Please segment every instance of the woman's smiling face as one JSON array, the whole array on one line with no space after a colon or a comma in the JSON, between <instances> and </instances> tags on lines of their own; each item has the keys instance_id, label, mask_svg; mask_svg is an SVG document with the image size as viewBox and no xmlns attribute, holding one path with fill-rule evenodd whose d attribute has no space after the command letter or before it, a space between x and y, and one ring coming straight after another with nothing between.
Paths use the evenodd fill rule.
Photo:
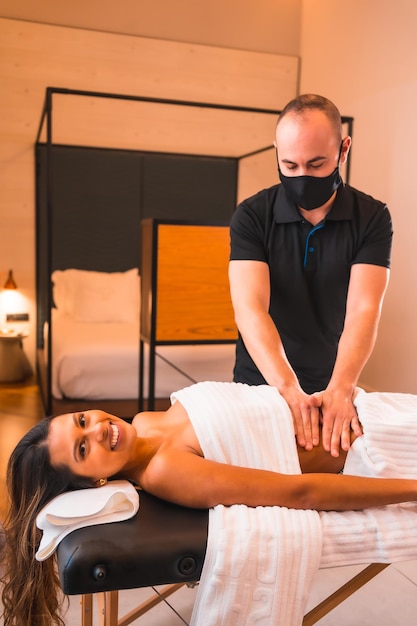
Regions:
<instances>
[{"instance_id":1,"label":"woman's smiling face","mask_svg":"<svg viewBox=\"0 0 417 626\"><path fill-rule=\"evenodd\" d=\"M113 476L134 467L137 434L135 428L127 422L119 418L99 410L91 410L82 412L60 415L52 420L47 441L52 465L56 466L63 465L69 468L74 474L87 477L96 480Z\"/></svg>"}]
</instances>

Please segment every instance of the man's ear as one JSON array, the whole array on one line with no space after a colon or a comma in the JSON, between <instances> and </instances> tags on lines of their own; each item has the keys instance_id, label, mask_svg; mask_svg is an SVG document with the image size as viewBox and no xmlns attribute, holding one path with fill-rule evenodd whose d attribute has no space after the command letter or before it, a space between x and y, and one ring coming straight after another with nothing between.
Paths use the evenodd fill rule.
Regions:
<instances>
[{"instance_id":1,"label":"man's ear","mask_svg":"<svg viewBox=\"0 0 417 626\"><path fill-rule=\"evenodd\" d=\"M341 154L340 159L340 165L345 164L349 153L352 142L351 137L347 136L343 138L342 142L343 142Z\"/></svg>"}]
</instances>

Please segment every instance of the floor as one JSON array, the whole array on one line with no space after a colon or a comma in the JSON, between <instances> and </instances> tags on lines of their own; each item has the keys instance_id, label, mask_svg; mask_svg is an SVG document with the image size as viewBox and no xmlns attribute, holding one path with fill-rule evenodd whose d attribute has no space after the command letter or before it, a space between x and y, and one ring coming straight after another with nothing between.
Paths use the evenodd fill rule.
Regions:
<instances>
[{"instance_id":1,"label":"floor","mask_svg":"<svg viewBox=\"0 0 417 626\"><path fill-rule=\"evenodd\" d=\"M326 616L319 621L320 626L358 626L392 626L398 624L409 626L417 624L417 560L390 566ZM35 381L30 379L26 382L12 385L0 384L0 493L5 494L5 472L8 458L13 447L20 438L42 415L42 407ZM189 622L197 588L183 587L164 602L155 607L148 613L132 622L133 626L180 626ZM362 569L357 566L321 570L317 573L310 596L308 610ZM121 591L119 601L119 616L124 616L155 592L151 589ZM81 622L80 598L74 595L70 600L69 607L65 618L67 626L78 626ZM0 520L4 516L6 505L5 497L0 497ZM94 626L98 626L97 607L95 604L95 621Z\"/></svg>"},{"instance_id":2,"label":"floor","mask_svg":"<svg viewBox=\"0 0 417 626\"><path fill-rule=\"evenodd\" d=\"M5 483L7 461L15 445L20 439L29 429L33 425L43 416L42 406L37 385L32 378L22 383L9 384L5 383L0 383L0 494L6 494ZM3 519L6 509L7 503L6 498L0 497L0 520Z\"/></svg>"}]
</instances>

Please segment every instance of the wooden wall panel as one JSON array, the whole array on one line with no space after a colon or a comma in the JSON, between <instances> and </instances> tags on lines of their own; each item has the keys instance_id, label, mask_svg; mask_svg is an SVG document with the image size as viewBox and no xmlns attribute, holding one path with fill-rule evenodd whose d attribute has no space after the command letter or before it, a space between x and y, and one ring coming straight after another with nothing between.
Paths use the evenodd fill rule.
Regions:
<instances>
[{"instance_id":1,"label":"wooden wall panel","mask_svg":"<svg viewBox=\"0 0 417 626\"><path fill-rule=\"evenodd\" d=\"M185 99L275 109L280 109L297 91L298 59L294 57L211 47L59 27L0 18L0 217L2 221L0 232L0 280L4 282L7 270L12 267L22 292L27 300L26 310L31 314L28 330L32 332L25 345L33 363L35 353L34 328L35 273L34 252L34 201L35 197L33 145L37 132L46 86L52 86L169 98ZM109 117L107 128L110 137L112 121ZM103 142L107 141L104 123ZM4 313L0 310L0 325ZM198 129L204 136L204 128Z\"/></svg>"}]
</instances>

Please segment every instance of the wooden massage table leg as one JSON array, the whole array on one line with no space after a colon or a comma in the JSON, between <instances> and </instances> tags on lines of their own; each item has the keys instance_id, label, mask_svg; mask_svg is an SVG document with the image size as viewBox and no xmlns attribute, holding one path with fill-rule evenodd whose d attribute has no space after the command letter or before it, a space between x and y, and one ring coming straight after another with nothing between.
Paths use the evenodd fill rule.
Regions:
<instances>
[{"instance_id":1,"label":"wooden massage table leg","mask_svg":"<svg viewBox=\"0 0 417 626\"><path fill-rule=\"evenodd\" d=\"M303 620L303 626L311 626L317 622L365 584L390 565L389 564L373 563L368 566L333 593L306 614Z\"/></svg>"},{"instance_id":2,"label":"wooden massage table leg","mask_svg":"<svg viewBox=\"0 0 417 626\"><path fill-rule=\"evenodd\" d=\"M176 583L164 587L158 594L151 597L120 619L118 619L118 591L103 592L97 594L99 613L99 626L127 626L186 584L187 583ZM306 614L303 620L303 626L312 626L325 616L364 585L389 566L389 564L372 563L320 603ZM82 626L93 626L93 594L84 594L82 598Z\"/></svg>"},{"instance_id":3,"label":"wooden massage table leg","mask_svg":"<svg viewBox=\"0 0 417 626\"><path fill-rule=\"evenodd\" d=\"M99 613L99 626L127 626L186 584L187 583L176 583L165 587L156 595L151 597L120 619L118 619L118 591L103 592L97 594ZM303 626L312 626L325 616L364 585L389 566L389 564L372 563L368 566L307 613L303 620ZM82 626L93 626L93 594L84 594L82 598Z\"/></svg>"},{"instance_id":4,"label":"wooden massage table leg","mask_svg":"<svg viewBox=\"0 0 417 626\"><path fill-rule=\"evenodd\" d=\"M93 594L85 594L81 596L81 626L93 626Z\"/></svg>"},{"instance_id":5,"label":"wooden massage table leg","mask_svg":"<svg viewBox=\"0 0 417 626\"><path fill-rule=\"evenodd\" d=\"M137 607L130 612L119 619L118 616L118 591L111 591L94 594L97 598L99 615L99 626L127 626L150 610L186 584L187 583L177 583L166 586L156 594L150 597ZM93 594L84 594L81 601L82 607L82 626L92 626L93 622Z\"/></svg>"}]
</instances>

